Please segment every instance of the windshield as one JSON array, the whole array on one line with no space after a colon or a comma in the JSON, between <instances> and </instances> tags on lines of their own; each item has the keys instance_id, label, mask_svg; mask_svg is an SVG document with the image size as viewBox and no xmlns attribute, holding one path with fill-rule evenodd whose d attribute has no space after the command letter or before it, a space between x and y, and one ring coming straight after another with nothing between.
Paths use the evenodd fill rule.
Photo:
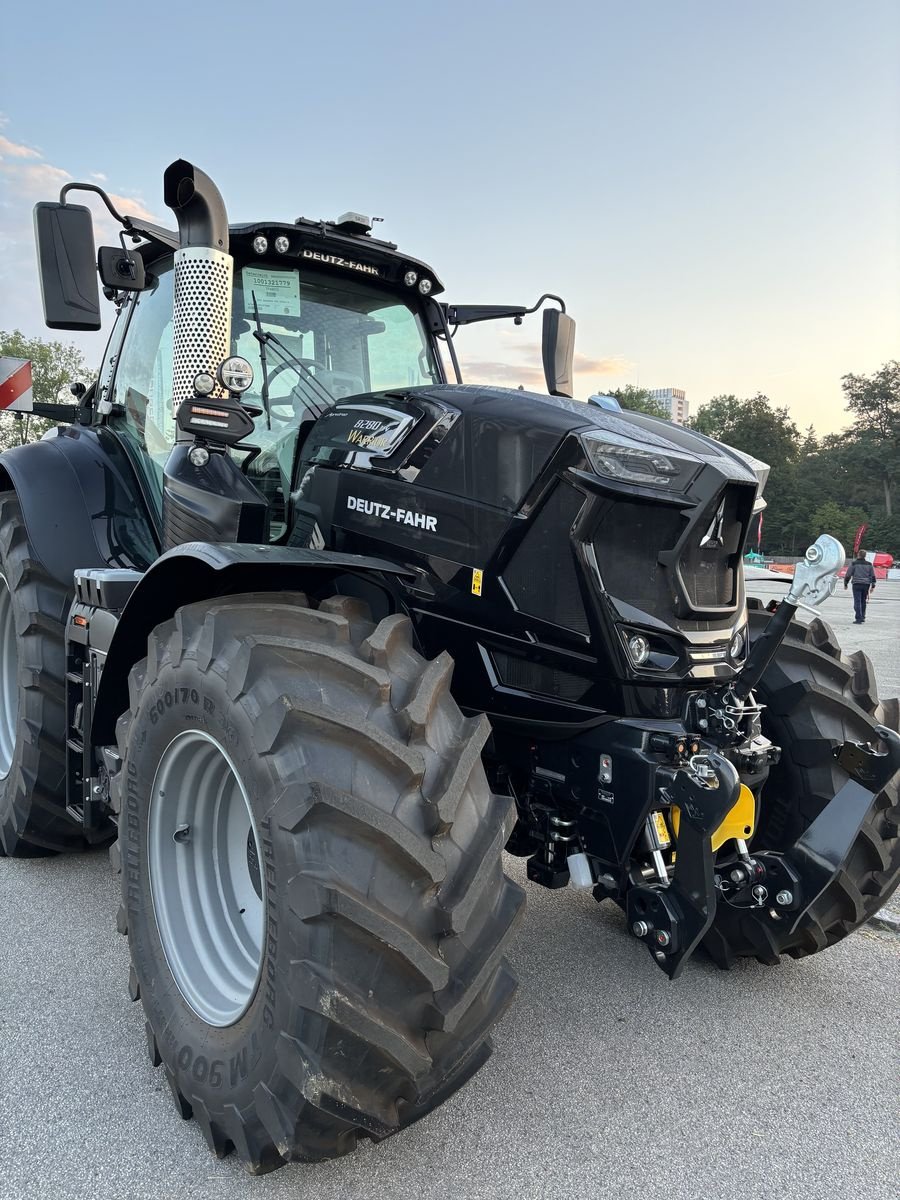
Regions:
<instances>
[{"instance_id":1,"label":"windshield","mask_svg":"<svg viewBox=\"0 0 900 1200\"><path fill-rule=\"evenodd\" d=\"M308 426L329 404L359 393L439 383L442 377L419 311L395 295L366 283L310 272L252 264L236 269L233 303L232 352L248 359L254 370L254 383L242 400L265 411L256 418L253 440L262 453L249 464L248 475L264 489L270 502L273 540L285 532L285 500L290 490L301 426ZM256 312L262 332L271 336L264 347L265 371L261 344L257 334ZM267 405L263 392L263 380L267 381Z\"/></svg>"},{"instance_id":2,"label":"windshield","mask_svg":"<svg viewBox=\"0 0 900 1200\"><path fill-rule=\"evenodd\" d=\"M321 271L267 266L258 262L235 267L231 351L250 360L255 381L243 398L246 404L262 409L264 376L255 310L265 339L268 409L255 418L255 431L246 441L261 452L246 462L246 472L269 500L273 541L286 534L287 507L299 444L316 416L336 401L354 394L442 382L442 374L418 308L367 280L335 277ZM111 420L128 447L157 507L161 506L163 467L176 437L172 403L173 315L173 275L171 259L154 264L151 287L137 296L113 384L114 411ZM246 450L233 451L241 461L247 460Z\"/></svg>"}]
</instances>

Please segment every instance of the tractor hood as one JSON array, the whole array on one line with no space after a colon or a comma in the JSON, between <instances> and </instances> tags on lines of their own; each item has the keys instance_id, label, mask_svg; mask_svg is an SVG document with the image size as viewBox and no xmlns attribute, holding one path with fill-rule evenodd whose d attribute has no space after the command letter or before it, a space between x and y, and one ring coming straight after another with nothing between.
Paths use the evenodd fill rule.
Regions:
<instances>
[{"instance_id":1,"label":"tractor hood","mask_svg":"<svg viewBox=\"0 0 900 1200\"><path fill-rule=\"evenodd\" d=\"M702 475L761 490L768 467L701 434L641 413L612 413L565 398L481 385L436 385L357 396L337 404L318 421L302 450L303 461L339 463L409 478L414 470L417 485L454 495L466 495L477 501L516 513L549 462L558 452L583 476L593 473L613 490L626 490L665 502L676 496L686 496Z\"/></svg>"}]
</instances>

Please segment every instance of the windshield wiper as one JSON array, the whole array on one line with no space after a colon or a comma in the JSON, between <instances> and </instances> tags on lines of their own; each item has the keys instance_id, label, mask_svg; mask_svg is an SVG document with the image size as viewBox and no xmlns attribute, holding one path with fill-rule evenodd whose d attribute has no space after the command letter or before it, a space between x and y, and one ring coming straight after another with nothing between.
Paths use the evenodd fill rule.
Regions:
<instances>
[{"instance_id":1,"label":"windshield wiper","mask_svg":"<svg viewBox=\"0 0 900 1200\"><path fill-rule=\"evenodd\" d=\"M266 339L261 323L255 291L251 291L256 327L254 335L260 344L260 361L262 370L261 395L267 422L267 429L271 432L271 416L269 400L267 360L266 353Z\"/></svg>"},{"instance_id":2,"label":"windshield wiper","mask_svg":"<svg viewBox=\"0 0 900 1200\"><path fill-rule=\"evenodd\" d=\"M287 348L273 333L263 330L257 311L256 316L257 329L253 334L260 344L260 353L261 363L265 377L267 373L265 356L265 347L270 344L278 350L285 363L296 369L302 381L307 384L313 394L309 401L314 416L318 417L334 405L335 398L308 367ZM268 413L268 383L264 381L264 402ZM256 302L254 293L254 308L256 312ZM316 398L315 391L320 394Z\"/></svg>"}]
</instances>

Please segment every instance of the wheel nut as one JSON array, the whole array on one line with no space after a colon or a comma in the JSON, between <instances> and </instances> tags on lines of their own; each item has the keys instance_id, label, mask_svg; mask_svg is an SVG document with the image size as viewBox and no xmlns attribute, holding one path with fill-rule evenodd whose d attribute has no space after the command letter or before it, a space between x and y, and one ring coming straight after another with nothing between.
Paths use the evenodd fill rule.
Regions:
<instances>
[{"instance_id":1,"label":"wheel nut","mask_svg":"<svg viewBox=\"0 0 900 1200\"><path fill-rule=\"evenodd\" d=\"M642 938L648 934L650 930L649 926L645 921L638 920L633 923L632 928L633 935L638 938Z\"/></svg>"},{"instance_id":2,"label":"wheel nut","mask_svg":"<svg viewBox=\"0 0 900 1200\"><path fill-rule=\"evenodd\" d=\"M793 901L793 895L791 891L787 890L777 892L776 899L777 904L781 906L789 906Z\"/></svg>"},{"instance_id":3,"label":"wheel nut","mask_svg":"<svg viewBox=\"0 0 900 1200\"><path fill-rule=\"evenodd\" d=\"M670 934L664 930L657 930L655 933L655 940L660 947L665 947L669 945L671 941Z\"/></svg>"}]
</instances>

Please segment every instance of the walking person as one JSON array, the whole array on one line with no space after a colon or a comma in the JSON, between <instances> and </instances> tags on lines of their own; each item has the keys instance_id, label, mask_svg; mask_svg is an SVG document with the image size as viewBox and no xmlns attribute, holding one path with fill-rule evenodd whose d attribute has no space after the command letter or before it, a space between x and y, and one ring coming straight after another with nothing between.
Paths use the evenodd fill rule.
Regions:
<instances>
[{"instance_id":1,"label":"walking person","mask_svg":"<svg viewBox=\"0 0 900 1200\"><path fill-rule=\"evenodd\" d=\"M876 578L874 567L867 560L864 553L860 552L845 574L844 581L845 590L852 581L855 616L854 624L861 624L865 622L866 608L870 593L875 590Z\"/></svg>"}]
</instances>

